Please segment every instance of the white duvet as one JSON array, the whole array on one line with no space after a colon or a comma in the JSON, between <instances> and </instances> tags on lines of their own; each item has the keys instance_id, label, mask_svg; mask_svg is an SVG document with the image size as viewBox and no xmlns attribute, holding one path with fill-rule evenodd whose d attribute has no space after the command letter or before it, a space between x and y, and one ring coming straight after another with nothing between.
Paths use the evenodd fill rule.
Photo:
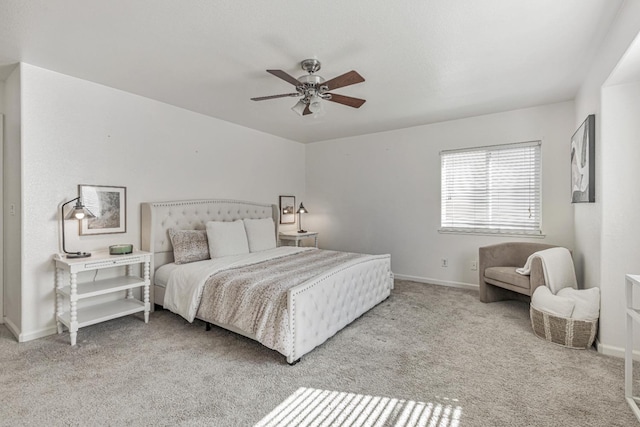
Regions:
<instances>
[{"instance_id":1,"label":"white duvet","mask_svg":"<svg viewBox=\"0 0 640 427\"><path fill-rule=\"evenodd\" d=\"M313 248L292 247L285 246L248 254L229 256L181 265L174 269L171 273L168 280L163 304L164 308L182 316L190 322L194 321L200 302L205 283L210 276L218 272L233 268L249 265L308 250L313 250Z\"/></svg>"}]
</instances>

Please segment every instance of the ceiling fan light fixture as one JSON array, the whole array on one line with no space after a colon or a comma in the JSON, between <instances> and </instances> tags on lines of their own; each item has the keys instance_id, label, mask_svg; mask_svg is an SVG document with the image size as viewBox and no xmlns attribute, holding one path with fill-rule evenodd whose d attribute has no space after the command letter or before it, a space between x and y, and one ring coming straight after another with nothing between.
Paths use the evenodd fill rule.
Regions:
<instances>
[{"instance_id":1,"label":"ceiling fan light fixture","mask_svg":"<svg viewBox=\"0 0 640 427\"><path fill-rule=\"evenodd\" d=\"M325 107L321 107L319 111L312 114L312 117L315 118L320 118L325 116L326 114L326 110L323 108Z\"/></svg>"},{"instance_id":2,"label":"ceiling fan light fixture","mask_svg":"<svg viewBox=\"0 0 640 427\"><path fill-rule=\"evenodd\" d=\"M319 112L322 110L322 106L321 99L318 95L313 95L310 100L309 105L309 110L314 114Z\"/></svg>"},{"instance_id":3,"label":"ceiling fan light fixture","mask_svg":"<svg viewBox=\"0 0 640 427\"><path fill-rule=\"evenodd\" d=\"M307 104L303 102L303 99L301 99L290 109L295 112L301 116L302 116Z\"/></svg>"}]
</instances>

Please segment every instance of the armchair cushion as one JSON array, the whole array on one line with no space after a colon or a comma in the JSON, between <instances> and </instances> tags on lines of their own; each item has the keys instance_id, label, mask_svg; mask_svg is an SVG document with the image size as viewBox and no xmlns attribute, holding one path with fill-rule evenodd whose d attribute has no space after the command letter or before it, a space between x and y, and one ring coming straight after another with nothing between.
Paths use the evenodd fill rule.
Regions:
<instances>
[{"instance_id":1,"label":"armchair cushion","mask_svg":"<svg viewBox=\"0 0 640 427\"><path fill-rule=\"evenodd\" d=\"M516 267L490 267L485 269L485 280L492 279L501 282L508 283L521 288L529 290L530 286L530 280L529 276L525 276L520 274L516 272Z\"/></svg>"}]
</instances>

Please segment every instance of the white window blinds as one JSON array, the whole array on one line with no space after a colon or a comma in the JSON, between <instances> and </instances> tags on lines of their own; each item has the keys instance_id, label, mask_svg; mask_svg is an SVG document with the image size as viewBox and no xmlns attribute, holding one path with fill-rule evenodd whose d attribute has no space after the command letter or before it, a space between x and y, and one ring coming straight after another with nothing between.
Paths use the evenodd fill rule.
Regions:
<instances>
[{"instance_id":1,"label":"white window blinds","mask_svg":"<svg viewBox=\"0 0 640 427\"><path fill-rule=\"evenodd\" d=\"M499 233L514 234L541 234L541 145L540 141L520 143L441 152L441 232Z\"/></svg>"}]
</instances>

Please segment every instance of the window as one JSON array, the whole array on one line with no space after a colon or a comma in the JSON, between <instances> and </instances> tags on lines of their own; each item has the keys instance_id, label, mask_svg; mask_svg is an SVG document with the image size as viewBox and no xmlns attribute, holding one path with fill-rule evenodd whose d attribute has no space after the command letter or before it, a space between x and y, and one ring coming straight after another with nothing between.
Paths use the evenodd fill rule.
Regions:
<instances>
[{"instance_id":1,"label":"window","mask_svg":"<svg viewBox=\"0 0 640 427\"><path fill-rule=\"evenodd\" d=\"M441 232L456 232L514 234L541 234L541 141L529 142L441 152Z\"/></svg>"}]
</instances>

